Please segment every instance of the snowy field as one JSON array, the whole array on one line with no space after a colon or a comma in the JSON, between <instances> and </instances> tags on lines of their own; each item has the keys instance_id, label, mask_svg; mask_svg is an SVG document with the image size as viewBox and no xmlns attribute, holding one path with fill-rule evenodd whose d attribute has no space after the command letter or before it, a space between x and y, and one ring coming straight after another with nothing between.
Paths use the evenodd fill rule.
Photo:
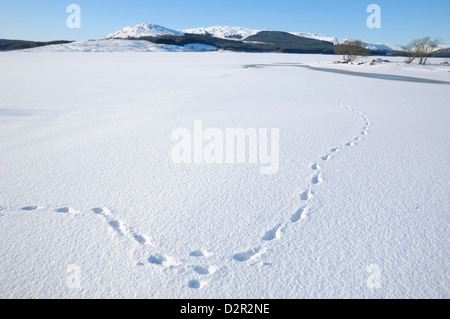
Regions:
<instances>
[{"instance_id":1,"label":"snowy field","mask_svg":"<svg viewBox=\"0 0 450 319\"><path fill-rule=\"evenodd\" d=\"M431 60L431 66L404 65L399 57L390 59L397 62L375 65L335 65L333 56L307 55L165 52L89 53L32 51L0 53L0 298L449 298L449 244L450 68L439 65L442 60ZM172 133L179 128L193 129L195 120L201 120L204 128L279 128L279 170L273 175L262 175L258 164L176 164L172 157ZM382 74L379 78L317 70L313 68Z\"/></svg>"}]
</instances>

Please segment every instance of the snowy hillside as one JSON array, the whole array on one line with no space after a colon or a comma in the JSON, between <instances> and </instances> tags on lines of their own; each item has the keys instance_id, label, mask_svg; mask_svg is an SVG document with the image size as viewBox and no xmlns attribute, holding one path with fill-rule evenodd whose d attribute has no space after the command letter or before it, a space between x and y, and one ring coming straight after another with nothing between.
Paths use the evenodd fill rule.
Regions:
<instances>
[{"instance_id":1,"label":"snowy hillside","mask_svg":"<svg viewBox=\"0 0 450 319\"><path fill-rule=\"evenodd\" d=\"M151 36L173 35L182 36L184 33L199 34L203 35L208 34L218 38L227 39L243 40L246 38L266 30L257 30L240 27L226 26L218 26L193 28L177 31L153 24L143 23L138 25L126 27L121 30L104 37L110 39ZM344 43L347 39L342 39L334 37L305 32L289 32L292 34L297 36L330 42L334 44ZM401 46L394 44L385 44L379 43L363 42L369 50L404 50Z\"/></svg>"},{"instance_id":2,"label":"snowy hillside","mask_svg":"<svg viewBox=\"0 0 450 319\"><path fill-rule=\"evenodd\" d=\"M183 30L184 33L201 34L209 34L213 36L218 38L229 39L240 39L242 40L250 36L254 35L263 30L254 30L240 27L220 26L215 26L211 27L206 27L187 29Z\"/></svg>"},{"instance_id":3,"label":"snowy hillside","mask_svg":"<svg viewBox=\"0 0 450 319\"><path fill-rule=\"evenodd\" d=\"M133 37L156 36L167 35L183 35L183 33L173 30L154 24L143 23L138 25L130 26L126 27L121 30L114 33L110 34L105 37L107 39L128 38Z\"/></svg>"},{"instance_id":4,"label":"snowy hillside","mask_svg":"<svg viewBox=\"0 0 450 319\"><path fill-rule=\"evenodd\" d=\"M36 48L24 50L24 51L39 52L196 52L213 51L217 49L215 47L201 44L191 44L183 46L159 44L155 44L148 41L143 41L123 40L114 39L110 40L86 41L65 44L44 46Z\"/></svg>"},{"instance_id":5,"label":"snowy hillside","mask_svg":"<svg viewBox=\"0 0 450 319\"><path fill-rule=\"evenodd\" d=\"M328 36L317 34L310 33L306 32L291 32L291 34L303 37L308 38L324 41L331 42L336 45L339 44L345 43L348 39L343 39L335 37ZM393 50L400 51L404 50L404 48L398 45L394 44L386 44L366 42L363 42L365 45L367 49L374 50L386 50L390 51Z\"/></svg>"},{"instance_id":6,"label":"snowy hillside","mask_svg":"<svg viewBox=\"0 0 450 319\"><path fill-rule=\"evenodd\" d=\"M291 34L302 37L314 39L322 41L325 41L330 42L336 45L337 44L339 44L345 42L345 40L334 37L327 36L323 35L316 34L305 32L291 32Z\"/></svg>"},{"instance_id":7,"label":"snowy hillside","mask_svg":"<svg viewBox=\"0 0 450 319\"><path fill-rule=\"evenodd\" d=\"M394 44L383 44L379 43L363 42L366 46L366 48L370 49L371 50L382 50L393 51L391 50L397 51L401 51L405 50L405 48L401 46Z\"/></svg>"}]
</instances>

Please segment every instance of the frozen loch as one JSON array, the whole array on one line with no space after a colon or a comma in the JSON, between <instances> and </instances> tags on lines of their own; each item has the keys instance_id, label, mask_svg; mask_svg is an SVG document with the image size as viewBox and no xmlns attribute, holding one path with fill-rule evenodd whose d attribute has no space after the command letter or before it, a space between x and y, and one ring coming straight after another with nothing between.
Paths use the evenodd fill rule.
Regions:
<instances>
[{"instance_id":1,"label":"frozen loch","mask_svg":"<svg viewBox=\"0 0 450 319\"><path fill-rule=\"evenodd\" d=\"M48 50L0 53L0 298L420 298L449 298L449 165L450 73L434 59L427 66L405 65L400 57L382 65L334 65L335 56L313 55L247 54L216 52L159 52L162 48L135 45L141 52L55 52ZM195 121L201 121L204 131L184 144L189 160L174 160L173 151L180 139L177 130L187 127L193 135ZM226 129L242 128L243 135L233 136L233 148L227 153ZM354 76L353 72L379 74L375 76ZM269 175L260 170L273 167ZM415 78L422 81L401 80Z\"/></svg>"}]
</instances>

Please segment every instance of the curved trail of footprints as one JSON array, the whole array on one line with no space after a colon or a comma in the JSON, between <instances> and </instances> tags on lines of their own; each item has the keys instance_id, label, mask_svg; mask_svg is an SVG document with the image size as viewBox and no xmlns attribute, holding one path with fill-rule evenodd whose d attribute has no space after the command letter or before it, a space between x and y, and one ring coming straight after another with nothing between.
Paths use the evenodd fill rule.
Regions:
<instances>
[{"instance_id":1,"label":"curved trail of footprints","mask_svg":"<svg viewBox=\"0 0 450 319\"><path fill-rule=\"evenodd\" d=\"M151 237L140 233L121 220L116 218L110 209L103 207L98 207L90 210L91 213L101 217L109 228L110 232L114 235L129 242L133 245L135 252L134 256L136 261L136 266L144 266L145 264L153 266L159 266L166 269L185 268L191 269L199 278L190 280L187 285L189 288L196 289L202 288L210 281L210 277L218 270L218 267L204 264L207 259L214 254L205 250L198 250L192 251L189 255L189 261L180 262L177 258L157 252L156 246L151 241ZM70 207L63 207L52 209L47 206L33 205L20 208L21 210L29 212L43 210L51 210L59 214L80 215L82 212ZM0 206L0 216L2 216L1 212L4 208ZM195 263L192 261L200 261Z\"/></svg>"},{"instance_id":2,"label":"curved trail of footprints","mask_svg":"<svg viewBox=\"0 0 450 319\"><path fill-rule=\"evenodd\" d=\"M300 198L301 206L285 223L277 225L274 229L268 230L262 239L262 243L280 240L282 235L290 224L296 224L307 219L310 211L313 205L312 201L316 192L316 188L324 182L322 172L322 168L328 161L332 160L335 155L345 148L353 147L363 140L363 138L369 134L369 129L372 123L367 116L355 108L344 104L343 102L346 97L352 93L350 88L344 95L339 98L338 105L357 114L364 121L364 126L357 137L356 136L342 146L330 148L326 154L320 156L319 160L312 164L311 164L310 168L312 172L312 176L308 188L300 194ZM234 255L233 258L235 261L242 262L255 261L268 249L262 246L254 249L251 249L246 252Z\"/></svg>"},{"instance_id":3,"label":"curved trail of footprints","mask_svg":"<svg viewBox=\"0 0 450 319\"><path fill-rule=\"evenodd\" d=\"M168 255L156 253L156 246L152 244L151 237L140 233L122 221L114 217L113 213L106 207L91 208L91 212L103 218L111 231L121 238L124 238L133 244L136 250L135 257L137 266L149 265L162 267L168 269L184 268L193 272L193 279L187 282L187 287L193 289L200 289L206 286L210 281L212 276L218 271L219 267L212 265L205 265L213 254L207 251L201 250L196 250L191 252L188 257L181 262L178 259ZM322 167L344 148L356 146L369 132L371 122L366 115L354 108L343 104L345 97L352 93L349 89L338 101L338 105L357 114L365 123L359 135L354 137L342 146L330 148L327 153L323 155L314 163L310 167L312 173L308 188L301 193L299 197L301 204L299 209L289 217L287 221L274 227L266 232L261 239L261 245L243 252L237 253L232 256L228 260L240 263L247 263L269 265L260 261L261 258L268 250L267 244L282 240L282 234L286 232L289 225L295 225L306 220L313 205L313 199L319 185L325 182L322 173ZM53 210L57 213L70 214L78 215L81 212L69 207L63 207ZM48 207L35 205L23 207L22 211L30 211L46 209ZM0 211L4 209L0 206Z\"/></svg>"}]
</instances>

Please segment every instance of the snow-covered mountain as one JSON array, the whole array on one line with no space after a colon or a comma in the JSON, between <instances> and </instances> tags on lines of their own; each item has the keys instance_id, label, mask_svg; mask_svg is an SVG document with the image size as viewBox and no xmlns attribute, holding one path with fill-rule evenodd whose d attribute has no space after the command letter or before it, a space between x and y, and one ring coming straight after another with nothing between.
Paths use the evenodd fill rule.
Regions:
<instances>
[{"instance_id":1,"label":"snow-covered mountain","mask_svg":"<svg viewBox=\"0 0 450 319\"><path fill-rule=\"evenodd\" d=\"M336 44L340 44L346 41L344 39L340 39L336 37L327 36L323 35L316 34L305 32L290 32L290 34L291 34L302 37L314 39L322 41L325 41L330 42L336 45Z\"/></svg>"},{"instance_id":2,"label":"snow-covered mountain","mask_svg":"<svg viewBox=\"0 0 450 319\"><path fill-rule=\"evenodd\" d=\"M183 33L178 31L173 30L154 24L143 23L138 25L130 26L126 27L114 33L110 34L105 37L106 39L129 38L134 37L155 36L155 37L163 35L183 35Z\"/></svg>"},{"instance_id":3,"label":"snow-covered mountain","mask_svg":"<svg viewBox=\"0 0 450 319\"><path fill-rule=\"evenodd\" d=\"M133 26L126 27L121 30L104 37L110 39L151 36L157 37L164 35L175 35L180 36L186 33L197 34L209 34L217 38L241 40L256 34L261 31L267 31L265 30L259 30L230 26L218 26L193 28L182 30L177 30L169 29L159 25L144 23ZM291 32L289 33L297 36L330 42L334 44L340 44L348 40L335 37L305 32ZM369 50L404 50L404 48L395 44L390 44L363 42Z\"/></svg>"},{"instance_id":4,"label":"snow-covered mountain","mask_svg":"<svg viewBox=\"0 0 450 319\"><path fill-rule=\"evenodd\" d=\"M229 39L238 39L242 40L248 37L256 34L264 30L256 30L239 27L221 26L215 26L211 27L206 27L187 29L181 31L185 33L198 34L209 34L213 36L218 38Z\"/></svg>"},{"instance_id":5,"label":"snow-covered mountain","mask_svg":"<svg viewBox=\"0 0 450 319\"><path fill-rule=\"evenodd\" d=\"M366 46L366 48L367 48L371 50L377 50L396 51L401 51L405 50L405 48L401 46L394 44L383 44L379 43L363 42Z\"/></svg>"}]
</instances>

